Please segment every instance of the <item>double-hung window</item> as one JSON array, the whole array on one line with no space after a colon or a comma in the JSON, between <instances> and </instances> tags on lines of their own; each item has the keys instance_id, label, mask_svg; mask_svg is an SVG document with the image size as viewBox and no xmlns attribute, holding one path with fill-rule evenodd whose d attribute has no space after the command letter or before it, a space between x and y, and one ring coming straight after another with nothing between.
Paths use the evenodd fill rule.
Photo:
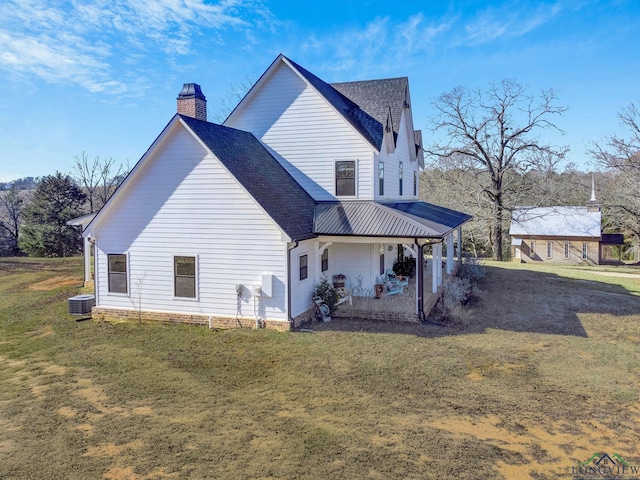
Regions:
<instances>
[{"instance_id":1,"label":"double-hung window","mask_svg":"<svg viewBox=\"0 0 640 480\"><path fill-rule=\"evenodd\" d=\"M335 161L335 186L336 196L356 196L356 161Z\"/></svg>"},{"instance_id":2,"label":"double-hung window","mask_svg":"<svg viewBox=\"0 0 640 480\"><path fill-rule=\"evenodd\" d=\"M174 256L174 297L196 298L196 257L190 256Z\"/></svg>"},{"instance_id":3,"label":"double-hung window","mask_svg":"<svg viewBox=\"0 0 640 480\"><path fill-rule=\"evenodd\" d=\"M552 258L553 256L553 247L552 242L547 242L547 258Z\"/></svg>"},{"instance_id":4,"label":"double-hung window","mask_svg":"<svg viewBox=\"0 0 640 480\"><path fill-rule=\"evenodd\" d=\"M299 276L300 282L308 277L308 255L304 254L306 255L301 255L299 258Z\"/></svg>"},{"instance_id":5,"label":"double-hung window","mask_svg":"<svg viewBox=\"0 0 640 480\"><path fill-rule=\"evenodd\" d=\"M329 252L327 247L323 252L321 258L321 272L325 272L328 270L329 266Z\"/></svg>"},{"instance_id":6,"label":"double-hung window","mask_svg":"<svg viewBox=\"0 0 640 480\"><path fill-rule=\"evenodd\" d=\"M128 293L127 257L127 254L108 254L108 291L112 293Z\"/></svg>"}]
</instances>

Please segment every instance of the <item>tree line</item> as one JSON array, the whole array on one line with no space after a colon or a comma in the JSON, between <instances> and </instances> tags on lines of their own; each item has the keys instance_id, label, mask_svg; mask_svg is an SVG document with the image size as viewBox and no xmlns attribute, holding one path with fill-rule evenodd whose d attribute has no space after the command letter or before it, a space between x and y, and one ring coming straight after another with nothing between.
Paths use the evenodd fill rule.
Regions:
<instances>
[{"instance_id":1,"label":"tree line","mask_svg":"<svg viewBox=\"0 0 640 480\"><path fill-rule=\"evenodd\" d=\"M552 89L533 94L516 81L507 79L483 89L456 88L439 96L433 103L434 114L430 120L434 141L424 147L428 163L421 175L420 199L472 214L475 218L464 229L465 248L474 253L504 260L509 254L508 229L513 209L522 206L585 205L591 194L591 176L567 160L570 147L545 142L544 133L559 130L555 122L566 110ZM58 173L38 179L31 178L0 185L0 255L68 256L80 253L81 241L79 228L66 225L67 220L100 210L128 172L128 168L110 158L91 158L84 152L76 158L70 174ZM640 112L633 103L619 112L620 131L603 137L589 152L596 175L598 198L603 207L603 227L606 232L622 232L637 245L640 238L640 137Z\"/></svg>"},{"instance_id":2,"label":"tree line","mask_svg":"<svg viewBox=\"0 0 640 480\"><path fill-rule=\"evenodd\" d=\"M63 257L77 255L82 251L81 231L79 227L67 225L68 221L83 215L96 212L104 205L128 172L128 167L110 158L101 158L97 156L90 160L88 153L84 152L75 158L73 167L70 173L64 174L60 172L40 178L28 177L10 182L0 184L0 256L13 256L26 255L44 257Z\"/></svg>"}]
</instances>

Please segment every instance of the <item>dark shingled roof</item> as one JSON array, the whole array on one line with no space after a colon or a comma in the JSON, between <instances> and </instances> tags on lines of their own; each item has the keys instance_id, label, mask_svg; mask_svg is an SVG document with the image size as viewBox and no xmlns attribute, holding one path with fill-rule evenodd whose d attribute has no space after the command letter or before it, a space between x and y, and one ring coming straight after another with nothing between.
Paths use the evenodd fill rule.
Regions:
<instances>
[{"instance_id":1,"label":"dark shingled roof","mask_svg":"<svg viewBox=\"0 0 640 480\"><path fill-rule=\"evenodd\" d=\"M291 60L287 58L287 60L330 104L347 119L356 130L373 146L378 150L381 148L384 134L383 124L386 120L386 116L380 121L362 108L355 102L310 72Z\"/></svg>"},{"instance_id":2,"label":"dark shingled roof","mask_svg":"<svg viewBox=\"0 0 640 480\"><path fill-rule=\"evenodd\" d=\"M314 222L314 233L322 235L367 236L374 237L440 238L471 218L472 216L423 202L404 202L384 204L370 201L353 201L349 202L318 202Z\"/></svg>"},{"instance_id":3,"label":"dark shingled roof","mask_svg":"<svg viewBox=\"0 0 640 480\"><path fill-rule=\"evenodd\" d=\"M408 86L408 77L362 81L338 83L332 83L331 86L338 91L351 100L367 113L384 125L386 124L388 114L390 108L393 125L393 131L397 135L399 131L401 118Z\"/></svg>"},{"instance_id":4,"label":"dark shingled roof","mask_svg":"<svg viewBox=\"0 0 640 480\"><path fill-rule=\"evenodd\" d=\"M179 115L186 124L223 164L238 181L292 240L302 240L315 237L312 230L315 201L290 175L280 164L251 133Z\"/></svg>"},{"instance_id":5,"label":"dark shingled roof","mask_svg":"<svg viewBox=\"0 0 640 480\"><path fill-rule=\"evenodd\" d=\"M384 203L388 207L412 216L423 219L428 219L432 221L451 228L456 228L471 219L472 215L425 202L418 201L416 202L402 202Z\"/></svg>"},{"instance_id":6,"label":"dark shingled roof","mask_svg":"<svg viewBox=\"0 0 640 480\"><path fill-rule=\"evenodd\" d=\"M600 243L604 244L617 245L623 245L624 243L624 235L622 234L603 234L605 233L601 234L601 238Z\"/></svg>"}]
</instances>

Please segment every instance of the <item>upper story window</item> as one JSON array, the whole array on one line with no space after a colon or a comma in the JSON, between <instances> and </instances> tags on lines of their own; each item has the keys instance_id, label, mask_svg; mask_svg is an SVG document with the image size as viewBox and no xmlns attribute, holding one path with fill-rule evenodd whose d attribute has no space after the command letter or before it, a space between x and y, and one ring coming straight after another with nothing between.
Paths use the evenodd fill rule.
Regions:
<instances>
[{"instance_id":1,"label":"upper story window","mask_svg":"<svg viewBox=\"0 0 640 480\"><path fill-rule=\"evenodd\" d=\"M336 196L356 196L356 161L335 161L335 186Z\"/></svg>"},{"instance_id":2,"label":"upper story window","mask_svg":"<svg viewBox=\"0 0 640 480\"><path fill-rule=\"evenodd\" d=\"M418 175L417 171L414 171L413 174L413 195L416 196L417 196Z\"/></svg>"},{"instance_id":3,"label":"upper story window","mask_svg":"<svg viewBox=\"0 0 640 480\"><path fill-rule=\"evenodd\" d=\"M108 254L108 291L114 293L128 293L127 284L127 256L124 254Z\"/></svg>"},{"instance_id":4,"label":"upper story window","mask_svg":"<svg viewBox=\"0 0 640 480\"><path fill-rule=\"evenodd\" d=\"M382 196L384 195L384 164L383 162L379 162L378 166L378 170L379 190L379 195Z\"/></svg>"},{"instance_id":5,"label":"upper story window","mask_svg":"<svg viewBox=\"0 0 640 480\"><path fill-rule=\"evenodd\" d=\"M403 162L399 162L399 174L398 172L399 180L399 195L402 196L403 194Z\"/></svg>"},{"instance_id":6,"label":"upper story window","mask_svg":"<svg viewBox=\"0 0 640 480\"><path fill-rule=\"evenodd\" d=\"M174 295L177 297L196 298L196 258L191 256L174 256Z\"/></svg>"}]
</instances>

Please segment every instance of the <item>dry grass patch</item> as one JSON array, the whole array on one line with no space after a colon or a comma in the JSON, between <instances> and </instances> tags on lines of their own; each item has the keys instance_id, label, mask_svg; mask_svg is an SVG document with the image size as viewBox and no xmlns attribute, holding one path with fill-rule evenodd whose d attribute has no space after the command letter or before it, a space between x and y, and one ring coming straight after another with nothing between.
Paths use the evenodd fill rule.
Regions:
<instances>
[{"instance_id":1,"label":"dry grass patch","mask_svg":"<svg viewBox=\"0 0 640 480\"><path fill-rule=\"evenodd\" d=\"M444 327L340 321L312 325L314 334L261 331L212 331L199 327L78 322L66 313L66 298L78 292L63 285L47 291L23 287L54 277L81 277L81 260L14 262L9 269L0 259L0 297L12 291L10 301L0 300L0 428L0 478L39 478L44 471L51 478L149 479L154 478L401 478L406 479L563 478L570 468L600 450L619 454L632 464L640 464L640 435L633 426L640 422L640 357L640 299L610 277L582 283L561 273L490 265L481 286L482 296L469 312L468 322Z\"/></svg>"}]
</instances>

